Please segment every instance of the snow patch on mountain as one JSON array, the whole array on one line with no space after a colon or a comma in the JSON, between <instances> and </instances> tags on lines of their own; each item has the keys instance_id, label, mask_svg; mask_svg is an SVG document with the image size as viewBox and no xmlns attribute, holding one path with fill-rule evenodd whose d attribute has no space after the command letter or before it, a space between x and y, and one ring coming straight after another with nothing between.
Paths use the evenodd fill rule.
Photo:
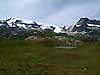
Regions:
<instances>
[{"instance_id":1,"label":"snow patch on mountain","mask_svg":"<svg viewBox=\"0 0 100 75\"><path fill-rule=\"evenodd\" d=\"M50 24L45 24L40 22L36 22L37 24L42 25L41 28L44 29L52 29L52 27L56 28L54 30L54 32L59 33L62 31L62 30L63 29L58 26Z\"/></svg>"},{"instance_id":2,"label":"snow patch on mountain","mask_svg":"<svg viewBox=\"0 0 100 75\"><path fill-rule=\"evenodd\" d=\"M4 20L7 24L9 27L17 27L27 29L41 29L45 30L46 29L50 29L57 33L61 33L62 32L62 28L58 26L50 24L45 24L43 23L30 20L24 19L17 17L13 17L15 18L9 18L5 20Z\"/></svg>"},{"instance_id":3,"label":"snow patch on mountain","mask_svg":"<svg viewBox=\"0 0 100 75\"><path fill-rule=\"evenodd\" d=\"M94 27L100 27L100 25L88 24L86 25Z\"/></svg>"},{"instance_id":4,"label":"snow patch on mountain","mask_svg":"<svg viewBox=\"0 0 100 75\"><path fill-rule=\"evenodd\" d=\"M82 25L76 25L76 27L80 27Z\"/></svg>"}]
</instances>

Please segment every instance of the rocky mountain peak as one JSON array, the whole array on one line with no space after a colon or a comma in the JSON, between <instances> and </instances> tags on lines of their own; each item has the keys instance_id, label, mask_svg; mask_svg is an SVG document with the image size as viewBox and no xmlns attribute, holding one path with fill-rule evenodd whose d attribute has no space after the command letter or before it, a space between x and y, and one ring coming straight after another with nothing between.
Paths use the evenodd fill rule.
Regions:
<instances>
[{"instance_id":1,"label":"rocky mountain peak","mask_svg":"<svg viewBox=\"0 0 100 75\"><path fill-rule=\"evenodd\" d=\"M93 30L93 29L96 30L94 29L99 29L100 27L100 20L91 20L86 17L87 18L80 18L80 19L74 26L72 30L72 32L77 32L75 31L80 32L89 32Z\"/></svg>"}]
</instances>

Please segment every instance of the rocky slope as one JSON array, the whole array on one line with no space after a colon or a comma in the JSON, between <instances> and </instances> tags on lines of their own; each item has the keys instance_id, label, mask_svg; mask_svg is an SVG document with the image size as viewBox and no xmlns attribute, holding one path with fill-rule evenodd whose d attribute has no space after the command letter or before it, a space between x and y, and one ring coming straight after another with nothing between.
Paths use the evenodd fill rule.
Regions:
<instances>
[{"instance_id":1,"label":"rocky slope","mask_svg":"<svg viewBox=\"0 0 100 75\"><path fill-rule=\"evenodd\" d=\"M100 29L100 20L91 20L87 18L81 18L74 26L72 30L72 32L87 32L87 33L92 31L95 30Z\"/></svg>"}]
</instances>

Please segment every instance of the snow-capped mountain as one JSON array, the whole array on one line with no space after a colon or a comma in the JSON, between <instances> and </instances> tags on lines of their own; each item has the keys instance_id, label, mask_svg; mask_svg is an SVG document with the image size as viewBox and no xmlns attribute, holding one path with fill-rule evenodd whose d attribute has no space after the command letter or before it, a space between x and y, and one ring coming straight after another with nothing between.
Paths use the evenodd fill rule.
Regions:
<instances>
[{"instance_id":1,"label":"snow-capped mountain","mask_svg":"<svg viewBox=\"0 0 100 75\"><path fill-rule=\"evenodd\" d=\"M61 28L58 26L49 24L45 24L38 22L37 22L30 20L22 19L18 17L13 17L15 18L11 18L4 20L0 20L0 26L4 26L12 28L18 28L28 30L26 29L31 29L44 30L51 30L55 32L55 33L59 33L62 32L62 28Z\"/></svg>"},{"instance_id":2,"label":"snow-capped mountain","mask_svg":"<svg viewBox=\"0 0 100 75\"><path fill-rule=\"evenodd\" d=\"M34 30L38 30L42 31L40 30L52 31L56 33L66 33L73 32L71 33L75 32L80 33L80 32L85 33L92 32L90 31L100 29L100 20L91 20L87 18L82 18L74 25L72 25L68 27L65 26L61 27L55 25L49 24L45 24L43 23L30 20L24 19L17 17L13 17L15 18L9 18L5 20L0 20L0 27L3 26L7 27L5 28L10 28L10 29L15 31L18 32L22 30L31 30L29 29Z\"/></svg>"},{"instance_id":3,"label":"snow-capped mountain","mask_svg":"<svg viewBox=\"0 0 100 75\"><path fill-rule=\"evenodd\" d=\"M87 32L85 33L90 32L93 30L95 30L100 29L100 20L91 20L87 18L82 18L73 26L72 31L73 32Z\"/></svg>"}]
</instances>

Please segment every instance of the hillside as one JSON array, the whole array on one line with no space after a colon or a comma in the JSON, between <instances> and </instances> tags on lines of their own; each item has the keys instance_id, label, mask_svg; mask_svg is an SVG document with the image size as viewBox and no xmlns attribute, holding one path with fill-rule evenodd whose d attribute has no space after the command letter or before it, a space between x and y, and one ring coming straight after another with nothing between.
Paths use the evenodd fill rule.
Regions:
<instances>
[{"instance_id":1,"label":"hillside","mask_svg":"<svg viewBox=\"0 0 100 75\"><path fill-rule=\"evenodd\" d=\"M99 62L100 54L100 43L82 43L75 49L62 49L51 47L45 45L44 46L42 41L42 43L30 42L20 41L12 40L6 41L8 40L0 42L0 75L100 75L100 60Z\"/></svg>"}]
</instances>

